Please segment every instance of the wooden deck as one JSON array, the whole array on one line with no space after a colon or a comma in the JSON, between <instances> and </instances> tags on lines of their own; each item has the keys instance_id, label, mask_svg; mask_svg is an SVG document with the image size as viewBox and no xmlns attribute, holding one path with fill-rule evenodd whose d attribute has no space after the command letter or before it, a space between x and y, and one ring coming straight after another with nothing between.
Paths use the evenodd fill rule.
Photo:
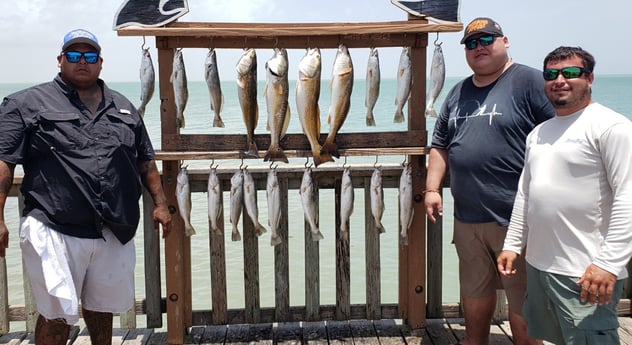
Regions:
<instances>
[{"instance_id":1,"label":"wooden deck","mask_svg":"<svg viewBox=\"0 0 632 345\"><path fill-rule=\"evenodd\" d=\"M322 345L326 344L401 345L409 344L422 345L451 345L464 337L464 319L429 319L425 328L412 332L405 326L399 325L393 320L365 320L264 324L217 326L198 326L190 328L186 334L184 344L196 345L209 344L265 344L305 344ZM112 345L167 345L167 333L151 329L114 329ZM508 321L499 320L491 328L491 344L496 345L512 344ZM34 344L33 333L13 332L0 337L0 345L23 345ZM632 345L632 317L620 317L619 333L622 345ZM74 326L69 345L90 345L90 340L86 329L81 330Z\"/></svg>"}]
</instances>

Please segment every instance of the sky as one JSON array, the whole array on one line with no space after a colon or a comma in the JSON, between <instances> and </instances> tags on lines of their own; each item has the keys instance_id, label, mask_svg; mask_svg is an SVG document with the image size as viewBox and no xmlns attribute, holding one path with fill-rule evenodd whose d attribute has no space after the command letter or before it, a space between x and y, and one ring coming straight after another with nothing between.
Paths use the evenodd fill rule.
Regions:
<instances>
[{"instance_id":1,"label":"sky","mask_svg":"<svg viewBox=\"0 0 632 345\"><path fill-rule=\"evenodd\" d=\"M51 80L58 71L56 59L65 33L76 28L84 28L94 33L100 41L104 62L101 77L107 82L138 81L143 38L120 36L112 29L115 14L124 0L33 0L11 1L0 1L0 44L3 48L0 57L0 83L37 83ZM523 1L503 0L460 0L459 19L465 25L477 16L488 16L500 23L510 43L509 52L514 61L541 69L542 61L546 54L560 45L580 46L593 54L596 60L595 74L632 74L629 15L632 11L632 2L624 0L604 0L600 2L585 0L527 0ZM386 0L188 0L189 12L177 20L184 22L292 23L297 22L362 22L407 20L407 14ZM439 33L445 59L447 77L464 77L472 74L464 59L463 46L459 44L463 32ZM207 49L186 48L183 52L189 80L204 80L203 65ZM233 49L218 50L217 55L221 79L235 79L235 65L242 51ZM382 78L394 78L401 48L379 48ZM351 49L356 78L364 78L368 56L368 49ZM298 74L296 67L304 52L292 49L289 53L290 78ZM323 50L323 79L330 73L335 50ZM272 50L258 49L259 67L272 56ZM146 37L146 44L151 47L155 65L157 54L153 37ZM428 61L430 61L435 33L430 33L429 38ZM258 79L265 79L265 74L260 71Z\"/></svg>"}]
</instances>

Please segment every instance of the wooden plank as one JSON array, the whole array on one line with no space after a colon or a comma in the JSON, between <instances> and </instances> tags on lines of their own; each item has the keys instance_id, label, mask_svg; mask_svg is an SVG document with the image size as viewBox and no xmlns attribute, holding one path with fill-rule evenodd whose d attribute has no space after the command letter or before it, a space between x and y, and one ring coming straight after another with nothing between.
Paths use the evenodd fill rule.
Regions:
<instances>
[{"instance_id":1,"label":"wooden plank","mask_svg":"<svg viewBox=\"0 0 632 345\"><path fill-rule=\"evenodd\" d=\"M29 334L26 332L20 331L18 332L13 332L0 335L0 344L3 345L20 345Z\"/></svg>"},{"instance_id":2,"label":"wooden plank","mask_svg":"<svg viewBox=\"0 0 632 345\"><path fill-rule=\"evenodd\" d=\"M435 212L436 224L427 219L427 239L428 243L427 262L427 290L426 288L428 318L443 318L444 316L442 297L443 267L443 216ZM443 196L442 190L440 190L441 195ZM426 189L424 183L424 190Z\"/></svg>"},{"instance_id":3,"label":"wooden plank","mask_svg":"<svg viewBox=\"0 0 632 345\"><path fill-rule=\"evenodd\" d=\"M340 211L341 207L341 179L337 178L335 184L335 216L336 258L336 320L348 320L350 315L350 253L349 236L342 236L340 232L342 219Z\"/></svg>"},{"instance_id":4,"label":"wooden plank","mask_svg":"<svg viewBox=\"0 0 632 345\"><path fill-rule=\"evenodd\" d=\"M349 323L354 343L358 344L369 345L379 345L380 343L378 339L377 334L373 326L373 323L369 320L350 320Z\"/></svg>"},{"instance_id":5,"label":"wooden plank","mask_svg":"<svg viewBox=\"0 0 632 345\"><path fill-rule=\"evenodd\" d=\"M513 344L511 338L496 324L492 324L490 327L490 344L495 345L509 345ZM454 333L456 337L460 340L464 339L466 335L465 330L465 323L464 319L446 319L446 321Z\"/></svg>"},{"instance_id":6,"label":"wooden plank","mask_svg":"<svg viewBox=\"0 0 632 345\"><path fill-rule=\"evenodd\" d=\"M423 128L406 132L400 131L365 133L360 132L352 133L339 133L336 137L336 142L342 155L347 156L353 154L355 149L355 155L372 156L383 154L426 154L426 140L427 132ZM163 143L162 150L184 152L189 151L206 152L212 147L212 151L217 153L226 152L230 153L243 150L247 147L247 134L180 134L174 133L165 135L162 139ZM301 157L311 157L311 152L310 144L303 133L287 133L279 143L285 152ZM255 134L253 138L259 149L259 158L263 158L271 140L270 134ZM323 133L320 138L322 143L326 138L327 134ZM235 158L231 156L219 156L216 158Z\"/></svg>"},{"instance_id":7,"label":"wooden plank","mask_svg":"<svg viewBox=\"0 0 632 345\"><path fill-rule=\"evenodd\" d=\"M197 327L192 327L186 332L184 340L184 344L199 344L203 336L205 331L205 327L201 327L195 326Z\"/></svg>"},{"instance_id":8,"label":"wooden plank","mask_svg":"<svg viewBox=\"0 0 632 345\"><path fill-rule=\"evenodd\" d=\"M149 338L147 344L148 345L161 345L168 344L168 336L166 332L154 332Z\"/></svg>"},{"instance_id":9,"label":"wooden plank","mask_svg":"<svg viewBox=\"0 0 632 345\"><path fill-rule=\"evenodd\" d=\"M315 321L320 319L320 270L319 241L313 241L309 223L304 215L304 227L305 265L305 314L304 319L308 321ZM314 201L316 205L316 214L320 214L320 198L318 184L318 177L314 174L312 178L315 185L315 194ZM319 217L316 217L316 224L320 227Z\"/></svg>"},{"instance_id":10,"label":"wooden plank","mask_svg":"<svg viewBox=\"0 0 632 345\"><path fill-rule=\"evenodd\" d=\"M425 21L412 21L393 21L342 23L212 23L190 22L174 22L159 28L125 27L117 30L118 36L175 36L215 38L220 38L224 36L237 37L257 37L261 38L283 36L325 36L354 35L352 36L375 34L397 34L402 33L413 34L423 32L457 32L462 30L462 23L449 23L429 24Z\"/></svg>"},{"instance_id":11,"label":"wooden plank","mask_svg":"<svg viewBox=\"0 0 632 345\"><path fill-rule=\"evenodd\" d=\"M219 218L217 225L221 232L220 234L216 234L212 231L209 231L209 242L211 258L210 262L211 278L211 286L212 322L214 324L226 324L228 316L227 287L225 241L225 215L223 206L220 211ZM220 195L220 204L223 205L223 197L224 191ZM210 230L210 221L209 228Z\"/></svg>"},{"instance_id":12,"label":"wooden plank","mask_svg":"<svg viewBox=\"0 0 632 345\"><path fill-rule=\"evenodd\" d=\"M407 344L399 327L394 320L390 319L383 319L379 320L374 320L373 323L377 336L381 345L402 345Z\"/></svg>"},{"instance_id":13,"label":"wooden plank","mask_svg":"<svg viewBox=\"0 0 632 345\"><path fill-rule=\"evenodd\" d=\"M303 330L302 330L299 322L284 322L278 324L276 331L275 340L275 344L284 345L300 345L302 342L302 338Z\"/></svg>"},{"instance_id":14,"label":"wooden plank","mask_svg":"<svg viewBox=\"0 0 632 345\"><path fill-rule=\"evenodd\" d=\"M143 328L136 328L134 329L129 329L123 341L122 345L147 345L150 339L154 332L153 329Z\"/></svg>"},{"instance_id":15,"label":"wooden plank","mask_svg":"<svg viewBox=\"0 0 632 345\"><path fill-rule=\"evenodd\" d=\"M275 294L275 317L276 321L290 321L290 288L289 284L290 280L289 275L289 225L288 202L288 178L278 178L280 193L281 205L279 205L281 213L280 228L278 231L278 235L281 240L280 244L274 246L274 258Z\"/></svg>"},{"instance_id":16,"label":"wooden plank","mask_svg":"<svg viewBox=\"0 0 632 345\"><path fill-rule=\"evenodd\" d=\"M0 324L0 334L6 334L10 332L9 311L8 288L8 279L7 270L6 257L0 257L0 313L1 317Z\"/></svg>"},{"instance_id":17,"label":"wooden plank","mask_svg":"<svg viewBox=\"0 0 632 345\"><path fill-rule=\"evenodd\" d=\"M152 215L154 207L153 200L150 193L143 187L142 201L143 199L143 229L144 257L145 301L146 327L151 328L162 328L162 315L161 304L162 300L161 291L161 276L160 245L162 230L159 235L154 228L154 223Z\"/></svg>"},{"instance_id":18,"label":"wooden plank","mask_svg":"<svg viewBox=\"0 0 632 345\"><path fill-rule=\"evenodd\" d=\"M622 344L627 345L632 344L632 320L628 317L621 317L623 318L619 318L619 324L618 333Z\"/></svg>"},{"instance_id":19,"label":"wooden plank","mask_svg":"<svg viewBox=\"0 0 632 345\"><path fill-rule=\"evenodd\" d=\"M302 339L305 345L328 345L327 336L327 332L326 325L324 321L319 321L317 322L304 322L302 327L303 331Z\"/></svg>"},{"instance_id":20,"label":"wooden plank","mask_svg":"<svg viewBox=\"0 0 632 345\"><path fill-rule=\"evenodd\" d=\"M244 345L249 344L249 325L243 324L238 325L229 325L227 328L226 341L225 345Z\"/></svg>"},{"instance_id":21,"label":"wooden plank","mask_svg":"<svg viewBox=\"0 0 632 345\"><path fill-rule=\"evenodd\" d=\"M246 323L256 323L260 322L260 295L259 272L258 238L256 234L254 224L248 215L244 206L242 217L243 230L242 235L244 261L245 309Z\"/></svg>"},{"instance_id":22,"label":"wooden plank","mask_svg":"<svg viewBox=\"0 0 632 345\"><path fill-rule=\"evenodd\" d=\"M125 329L115 328L112 331L112 345L122 345L125 338L129 330ZM84 328L78 335L72 345L91 345L91 342L88 330L87 328Z\"/></svg>"},{"instance_id":23,"label":"wooden plank","mask_svg":"<svg viewBox=\"0 0 632 345\"><path fill-rule=\"evenodd\" d=\"M335 320L333 321L327 321L326 323L329 342L330 345L336 345L353 344L352 334L349 325L348 321L339 321Z\"/></svg>"},{"instance_id":24,"label":"wooden plank","mask_svg":"<svg viewBox=\"0 0 632 345\"><path fill-rule=\"evenodd\" d=\"M376 320L381 318L381 287L380 280L381 274L380 267L380 243L379 238L380 234L376 226L376 223L372 214L371 206L371 177L364 177L364 191L365 245L365 256L366 292L367 318Z\"/></svg>"},{"instance_id":25,"label":"wooden plank","mask_svg":"<svg viewBox=\"0 0 632 345\"><path fill-rule=\"evenodd\" d=\"M200 345L213 344L223 344L226 339L228 327L219 325L215 325L211 326L206 326L204 333L200 341Z\"/></svg>"},{"instance_id":26,"label":"wooden plank","mask_svg":"<svg viewBox=\"0 0 632 345\"><path fill-rule=\"evenodd\" d=\"M450 345L456 343L458 340L453 333L447 323L446 319L429 319L426 323L425 330L428 337L432 339L432 344L437 345Z\"/></svg>"}]
</instances>

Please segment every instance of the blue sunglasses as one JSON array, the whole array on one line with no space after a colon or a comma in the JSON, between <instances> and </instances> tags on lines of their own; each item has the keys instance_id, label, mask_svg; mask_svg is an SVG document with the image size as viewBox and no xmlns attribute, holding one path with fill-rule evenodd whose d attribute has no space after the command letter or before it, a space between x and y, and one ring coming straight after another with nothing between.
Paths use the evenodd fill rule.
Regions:
<instances>
[{"instance_id":1,"label":"blue sunglasses","mask_svg":"<svg viewBox=\"0 0 632 345\"><path fill-rule=\"evenodd\" d=\"M69 63L76 63L80 62L80 61L83 56L87 64L93 64L97 63L99 58L99 54L95 52L82 52L72 51L68 51L64 53L64 54L66 58Z\"/></svg>"}]
</instances>

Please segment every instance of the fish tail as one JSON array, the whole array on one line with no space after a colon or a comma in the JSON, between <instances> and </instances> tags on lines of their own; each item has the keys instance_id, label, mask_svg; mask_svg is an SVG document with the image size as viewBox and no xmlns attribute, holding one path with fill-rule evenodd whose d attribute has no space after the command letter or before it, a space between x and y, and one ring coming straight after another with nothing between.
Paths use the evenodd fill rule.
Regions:
<instances>
[{"instance_id":1,"label":"fish tail","mask_svg":"<svg viewBox=\"0 0 632 345\"><path fill-rule=\"evenodd\" d=\"M216 116L215 115L213 122L213 127L218 127L223 128L225 127L224 123L221 118L222 117Z\"/></svg>"},{"instance_id":2,"label":"fish tail","mask_svg":"<svg viewBox=\"0 0 632 345\"><path fill-rule=\"evenodd\" d=\"M212 229L211 229L213 233L217 235L221 235L222 234L222 230L219 227L215 226L216 227L212 227Z\"/></svg>"},{"instance_id":3,"label":"fish tail","mask_svg":"<svg viewBox=\"0 0 632 345\"><path fill-rule=\"evenodd\" d=\"M232 241L239 241L241 240L241 236L239 230L234 226L232 231L231 238Z\"/></svg>"},{"instance_id":4,"label":"fish tail","mask_svg":"<svg viewBox=\"0 0 632 345\"><path fill-rule=\"evenodd\" d=\"M264 226L260 225L262 224L257 223L255 230L257 236L261 236L263 234L267 232L267 231Z\"/></svg>"},{"instance_id":5,"label":"fish tail","mask_svg":"<svg viewBox=\"0 0 632 345\"><path fill-rule=\"evenodd\" d=\"M426 109L425 114L426 116L433 117L437 117L437 114L435 110L432 106L430 106Z\"/></svg>"},{"instance_id":6,"label":"fish tail","mask_svg":"<svg viewBox=\"0 0 632 345\"><path fill-rule=\"evenodd\" d=\"M196 232L191 224L185 226L185 234L188 238L189 237L193 235L197 233Z\"/></svg>"},{"instance_id":7,"label":"fish tail","mask_svg":"<svg viewBox=\"0 0 632 345\"><path fill-rule=\"evenodd\" d=\"M140 113L141 118L144 117L145 110L145 106L140 106L138 109L139 115Z\"/></svg>"},{"instance_id":8,"label":"fish tail","mask_svg":"<svg viewBox=\"0 0 632 345\"><path fill-rule=\"evenodd\" d=\"M408 244L408 239L407 235L404 235L400 234L399 241L400 245L402 245L407 246Z\"/></svg>"},{"instance_id":9,"label":"fish tail","mask_svg":"<svg viewBox=\"0 0 632 345\"><path fill-rule=\"evenodd\" d=\"M315 229L312 229L311 236L312 236L312 240L316 242L321 240L325 238L324 237L318 228Z\"/></svg>"},{"instance_id":10,"label":"fish tail","mask_svg":"<svg viewBox=\"0 0 632 345\"><path fill-rule=\"evenodd\" d=\"M287 157L283 151L279 146L275 146L277 147L270 147L264 158L264 161L282 161L286 163L288 163L288 161Z\"/></svg>"},{"instance_id":11,"label":"fish tail","mask_svg":"<svg viewBox=\"0 0 632 345\"><path fill-rule=\"evenodd\" d=\"M374 117L373 112L369 110L367 113L366 118L366 125L369 126L376 126L376 125Z\"/></svg>"},{"instance_id":12,"label":"fish tail","mask_svg":"<svg viewBox=\"0 0 632 345\"><path fill-rule=\"evenodd\" d=\"M282 243L282 240L278 234L273 234L271 237L271 246L275 246Z\"/></svg>"},{"instance_id":13,"label":"fish tail","mask_svg":"<svg viewBox=\"0 0 632 345\"><path fill-rule=\"evenodd\" d=\"M321 160L323 158L322 157L327 155L332 156L339 158L340 156L337 145L333 142L325 142L325 143L322 147L320 152L321 156Z\"/></svg>"},{"instance_id":14,"label":"fish tail","mask_svg":"<svg viewBox=\"0 0 632 345\"><path fill-rule=\"evenodd\" d=\"M246 152L244 153L248 156L254 157L258 157L258 148L255 141L254 140L250 140L248 143L248 147Z\"/></svg>"},{"instance_id":15,"label":"fish tail","mask_svg":"<svg viewBox=\"0 0 632 345\"><path fill-rule=\"evenodd\" d=\"M376 227L379 233L382 234L380 233L385 233L385 229L382 223L380 222L382 221L376 220Z\"/></svg>"},{"instance_id":16,"label":"fish tail","mask_svg":"<svg viewBox=\"0 0 632 345\"><path fill-rule=\"evenodd\" d=\"M401 109L397 109L395 113L395 115L393 121L395 123L400 123L404 122L405 118L404 117L403 111Z\"/></svg>"}]
</instances>

